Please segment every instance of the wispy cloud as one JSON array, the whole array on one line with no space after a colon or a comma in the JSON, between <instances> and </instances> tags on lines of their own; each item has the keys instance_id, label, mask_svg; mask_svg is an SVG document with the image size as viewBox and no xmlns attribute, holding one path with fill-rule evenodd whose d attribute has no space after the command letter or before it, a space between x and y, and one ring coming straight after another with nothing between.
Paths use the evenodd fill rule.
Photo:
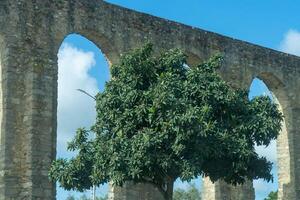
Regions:
<instances>
[{"instance_id":1,"label":"wispy cloud","mask_svg":"<svg viewBox=\"0 0 300 200\"><path fill-rule=\"evenodd\" d=\"M264 199L271 191L275 191L278 190L278 185L277 178L278 180L277 171L277 165L275 165L272 170L272 173L274 177L274 182L267 182L261 179L255 180L253 181L254 189L255 187L256 199L259 200Z\"/></svg>"},{"instance_id":2,"label":"wispy cloud","mask_svg":"<svg viewBox=\"0 0 300 200\"><path fill-rule=\"evenodd\" d=\"M284 52L300 56L300 32L296 30L290 29L285 35L283 40L280 45L280 50Z\"/></svg>"},{"instance_id":3,"label":"wispy cloud","mask_svg":"<svg viewBox=\"0 0 300 200\"><path fill-rule=\"evenodd\" d=\"M58 78L58 138L57 136L58 144L57 151L59 156L64 156L71 155L66 152L66 147L67 141L70 141L73 137L77 128L82 127L89 127L95 119L95 101L91 98L77 91L77 89L82 89L91 94L94 95L98 92L97 84L97 80L89 75L89 70L96 64L95 57L93 52L86 52L67 43L64 43L60 49L58 55L58 65L59 69Z\"/></svg>"},{"instance_id":4,"label":"wispy cloud","mask_svg":"<svg viewBox=\"0 0 300 200\"><path fill-rule=\"evenodd\" d=\"M259 155L268 158L266 159L272 162L275 163L277 162L277 157L276 144L276 140L272 140L269 146L268 147L262 146L257 146L255 147L256 151Z\"/></svg>"}]
</instances>

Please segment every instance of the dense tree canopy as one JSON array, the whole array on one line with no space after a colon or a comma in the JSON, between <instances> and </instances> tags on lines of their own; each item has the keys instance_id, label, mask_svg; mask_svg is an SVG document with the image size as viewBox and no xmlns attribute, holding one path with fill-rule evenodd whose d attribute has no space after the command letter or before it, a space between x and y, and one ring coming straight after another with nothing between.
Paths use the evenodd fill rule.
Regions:
<instances>
[{"instance_id":1,"label":"dense tree canopy","mask_svg":"<svg viewBox=\"0 0 300 200\"><path fill-rule=\"evenodd\" d=\"M147 181L153 183L163 190L165 183L179 178L183 180L190 180L198 176L209 176L212 181L222 179L231 184L243 183L247 179L253 179L262 178L268 181L272 180L271 170L272 164L255 152L254 145L268 145L272 139L276 139L281 128L282 115L269 97L263 96L248 100L248 91L232 89L218 74L217 70L222 64L222 59L218 56L196 66L189 68L186 63L187 56L177 49L166 51L157 56L152 56L152 46L148 44L123 56L119 64L111 67L112 79L106 84L104 92L97 94L96 99L97 120L94 126L89 129L82 128L78 130L76 136L68 146L69 150L78 152L76 157L69 159L58 159L54 161L49 176L67 190L74 189L80 191L110 181L114 184L121 185L128 180L139 182Z\"/></svg>"}]
</instances>

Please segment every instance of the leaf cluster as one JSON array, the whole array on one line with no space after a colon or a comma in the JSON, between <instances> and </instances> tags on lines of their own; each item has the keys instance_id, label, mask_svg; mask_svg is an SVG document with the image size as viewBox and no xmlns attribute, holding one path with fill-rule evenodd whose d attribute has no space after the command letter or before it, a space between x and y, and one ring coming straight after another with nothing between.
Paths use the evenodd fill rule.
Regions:
<instances>
[{"instance_id":1,"label":"leaf cluster","mask_svg":"<svg viewBox=\"0 0 300 200\"><path fill-rule=\"evenodd\" d=\"M278 191L271 191L268 195L264 200L277 200L278 198Z\"/></svg>"},{"instance_id":2,"label":"leaf cluster","mask_svg":"<svg viewBox=\"0 0 300 200\"><path fill-rule=\"evenodd\" d=\"M61 184L65 189L75 189L80 191L89 188L93 185L98 185L109 182L121 186L126 180L132 180L136 182L151 182L163 188L166 180L175 180L179 178L183 180L189 180L199 176L209 176L213 182L221 179L232 184L239 184L247 180L262 178L268 181L272 180L271 170L273 164L257 154L254 148L255 144L268 146L272 139L276 139L279 133L283 116L270 98L263 96L248 100L248 91L233 89L221 78L217 71L222 65L222 58L218 55L196 66L188 67L186 55L178 49L173 49L162 53L158 56L153 56L152 44L147 44L143 48L137 49L123 56L120 63L111 67L112 79L106 84L104 92L97 94L96 99L97 116L95 125L89 130L79 129L74 139L69 145L69 150L78 151L77 156L69 160L61 159L54 161L50 173L50 177Z\"/></svg>"}]
</instances>

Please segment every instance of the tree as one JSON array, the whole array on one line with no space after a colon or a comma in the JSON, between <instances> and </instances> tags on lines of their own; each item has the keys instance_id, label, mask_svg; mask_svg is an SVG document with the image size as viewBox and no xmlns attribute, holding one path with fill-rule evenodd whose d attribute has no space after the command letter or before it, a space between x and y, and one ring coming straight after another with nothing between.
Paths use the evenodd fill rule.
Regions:
<instances>
[{"instance_id":1,"label":"tree","mask_svg":"<svg viewBox=\"0 0 300 200\"><path fill-rule=\"evenodd\" d=\"M190 184L188 188L186 189L188 190L181 189L179 188L174 190L173 199L174 200L200 200L201 198L200 192L196 187L194 184Z\"/></svg>"},{"instance_id":2,"label":"tree","mask_svg":"<svg viewBox=\"0 0 300 200\"><path fill-rule=\"evenodd\" d=\"M207 61L191 68L187 67L186 62L187 57L179 50L175 49L164 52L157 56L152 55L152 45L148 44L121 57L120 64L112 66L111 70L112 76L111 80L106 84L104 92L97 94L96 99L96 106L97 116L95 125L89 129L83 128L78 129L75 137L68 145L68 150L78 152L77 156L71 159L58 159L53 162L49 175L53 181L58 181L62 187L68 190L73 189L80 191L108 182L121 186L128 180L139 182L150 182L158 187L166 199L172 199L172 189L173 183L177 178L188 181L199 176L209 176L212 181L223 180L230 184L240 184L248 180L262 178L268 181L272 180L271 170L273 164L257 154L254 148L255 144L260 145L269 145L272 139L276 139L281 128L282 116L277 107L268 97L263 96L248 100L248 91L233 89L218 75L217 70L222 64L221 56L216 56Z\"/></svg>"},{"instance_id":3,"label":"tree","mask_svg":"<svg viewBox=\"0 0 300 200\"><path fill-rule=\"evenodd\" d=\"M275 191L271 191L268 196L268 197L263 200L277 200L278 198L278 191L274 192Z\"/></svg>"}]
</instances>

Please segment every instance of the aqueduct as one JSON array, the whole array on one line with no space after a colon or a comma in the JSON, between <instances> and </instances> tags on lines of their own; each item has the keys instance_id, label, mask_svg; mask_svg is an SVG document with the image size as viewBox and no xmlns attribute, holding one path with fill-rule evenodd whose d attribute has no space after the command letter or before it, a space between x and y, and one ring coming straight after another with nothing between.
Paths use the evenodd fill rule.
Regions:
<instances>
[{"instance_id":1,"label":"aqueduct","mask_svg":"<svg viewBox=\"0 0 300 200\"><path fill-rule=\"evenodd\" d=\"M290 55L188 26L116 6L99 0L0 0L0 70L1 74L0 105L1 132L0 139L0 199L55 199L55 184L49 182L47 174L51 161L55 158L56 152L57 72L57 52L65 36L71 33L78 33L88 38L101 48L103 52L111 63L117 62L121 52L125 52L142 44L146 41L151 41L154 45L156 51L166 48L178 47L186 51L189 56L191 63L206 59L216 52L221 52L225 57L225 64L221 71L222 76L234 86L248 88L253 78L258 77L263 80L277 97L285 117L284 130L278 139L277 146L279 169L279 199L290 200L300 199L300 69L300 58ZM251 182L241 186L233 187L221 182L214 184L205 179L203 196L205 200L219 200L223 199L250 200L254 199L254 190ZM141 197L156 190L145 185L128 185L123 188L110 188L110 199L146 199Z\"/></svg>"}]
</instances>

